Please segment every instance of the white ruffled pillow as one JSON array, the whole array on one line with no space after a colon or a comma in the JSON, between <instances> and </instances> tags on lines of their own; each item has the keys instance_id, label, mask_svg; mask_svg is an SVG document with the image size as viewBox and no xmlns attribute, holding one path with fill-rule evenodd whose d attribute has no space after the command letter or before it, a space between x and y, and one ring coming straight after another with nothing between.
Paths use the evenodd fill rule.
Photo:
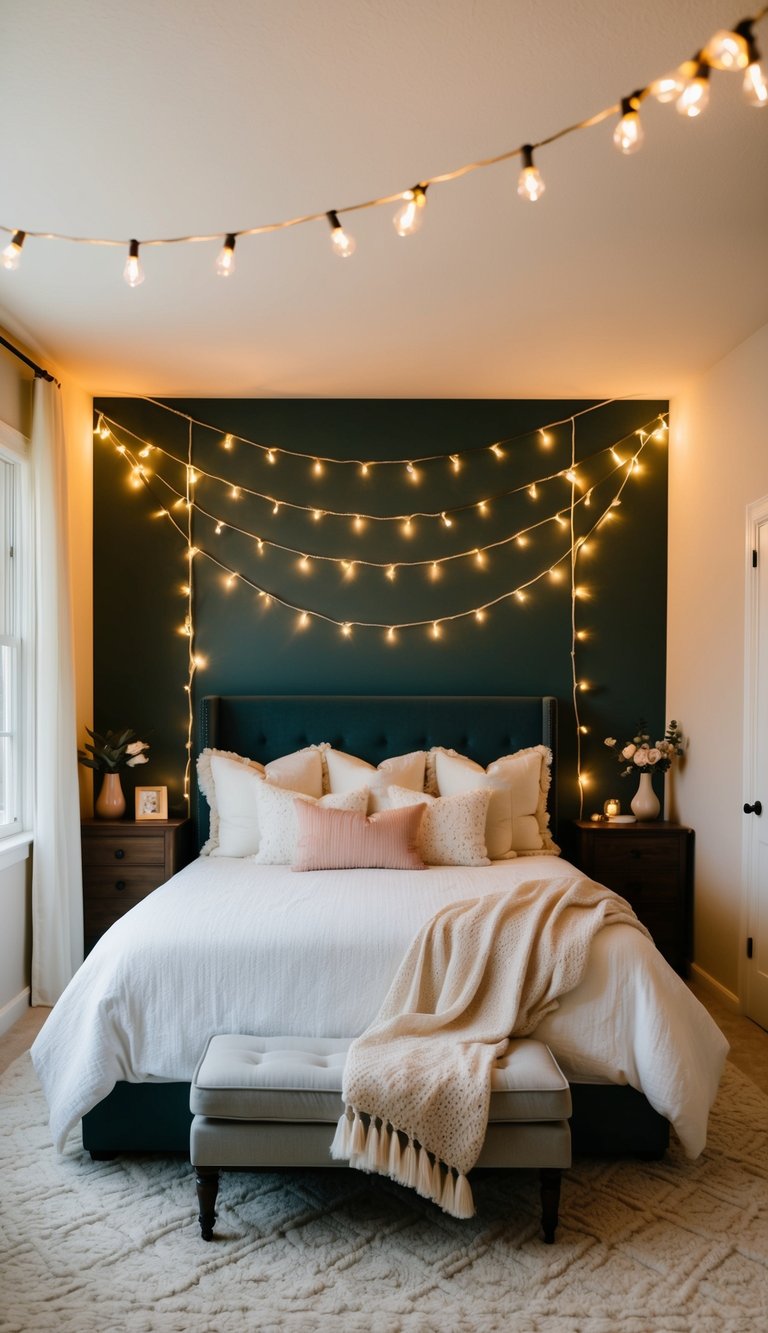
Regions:
<instances>
[{"instance_id":1,"label":"white ruffled pillow","mask_svg":"<svg viewBox=\"0 0 768 1333\"><path fill-rule=\"evenodd\" d=\"M323 807L351 811L365 815L368 802L368 788L362 788L356 791L339 794L329 794L316 799L263 782L255 787L259 826L261 831L259 849L252 859L259 864L290 864L296 860L299 830L296 802L303 800Z\"/></svg>"},{"instance_id":2,"label":"white ruffled pillow","mask_svg":"<svg viewBox=\"0 0 768 1333\"><path fill-rule=\"evenodd\" d=\"M419 833L419 852L427 864L440 865L484 866L489 864L485 840L486 819L490 797L490 790L476 790L450 796L436 797L424 792L419 793L392 785L389 790L390 805L395 809L421 803L426 806Z\"/></svg>"},{"instance_id":3,"label":"white ruffled pillow","mask_svg":"<svg viewBox=\"0 0 768 1333\"><path fill-rule=\"evenodd\" d=\"M489 764L486 770L465 756L437 747L430 752L428 770L433 774L437 791L442 795L470 790L487 789L491 791L487 828L487 843L489 854L493 859L509 858L518 855L560 854L550 832L547 799L551 778L552 753L545 745L537 745L500 758Z\"/></svg>"},{"instance_id":4,"label":"white ruffled pillow","mask_svg":"<svg viewBox=\"0 0 768 1333\"><path fill-rule=\"evenodd\" d=\"M259 832L254 783L266 781L278 787L295 791L314 798L321 797L323 790L322 746L312 746L274 760L266 765L231 752L207 748L197 758L198 783L208 802L210 813L209 839L201 849L200 855L233 856L239 857L254 854L259 847Z\"/></svg>"},{"instance_id":5,"label":"white ruffled pillow","mask_svg":"<svg viewBox=\"0 0 768 1333\"><path fill-rule=\"evenodd\" d=\"M368 813L376 813L389 807L388 789L391 784L418 792L423 792L427 756L424 750L385 759L377 767L359 758L328 747L324 752L323 759L328 777L328 785L331 793L338 794L366 787L370 791Z\"/></svg>"}]
</instances>

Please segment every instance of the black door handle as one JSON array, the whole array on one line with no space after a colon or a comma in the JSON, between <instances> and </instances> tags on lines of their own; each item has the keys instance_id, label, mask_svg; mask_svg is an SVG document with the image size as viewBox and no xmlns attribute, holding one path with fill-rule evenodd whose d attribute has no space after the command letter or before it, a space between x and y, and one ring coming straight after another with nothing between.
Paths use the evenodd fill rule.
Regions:
<instances>
[{"instance_id":1,"label":"black door handle","mask_svg":"<svg viewBox=\"0 0 768 1333\"><path fill-rule=\"evenodd\" d=\"M758 800L751 804L744 803L743 809L745 814L751 814L753 813L759 817L762 813L762 802Z\"/></svg>"}]
</instances>

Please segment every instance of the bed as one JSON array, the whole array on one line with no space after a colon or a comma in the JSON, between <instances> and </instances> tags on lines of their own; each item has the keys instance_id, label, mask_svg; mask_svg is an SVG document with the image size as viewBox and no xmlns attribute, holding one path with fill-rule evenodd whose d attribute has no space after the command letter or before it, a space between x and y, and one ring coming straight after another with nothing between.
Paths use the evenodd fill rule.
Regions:
<instances>
[{"instance_id":1,"label":"bed","mask_svg":"<svg viewBox=\"0 0 768 1333\"><path fill-rule=\"evenodd\" d=\"M246 858L200 857L117 922L98 943L54 1009L33 1048L33 1059L49 1102L54 1139L59 1146L82 1116L84 1145L96 1158L129 1151L188 1151L189 1081L208 1036L217 1031L266 1035L355 1036L372 1020L415 931L448 901L513 888L529 879L569 880L580 873L558 856L530 855L481 867L432 866L426 871L312 871L298 875L285 865L259 866ZM704 1147L707 1119L728 1046L708 1015L647 939L629 926L616 925L597 934L583 981L538 1028L535 1035L549 1045L572 1083L574 1148L579 1152L663 1154L671 1121L689 1157ZM556 755L556 703L549 697L236 696L206 698L201 705L199 745L268 761L320 741L375 764L391 755L445 745L486 765L497 757L543 743ZM201 797L198 813L200 846L208 836L208 808Z\"/></svg>"}]
</instances>

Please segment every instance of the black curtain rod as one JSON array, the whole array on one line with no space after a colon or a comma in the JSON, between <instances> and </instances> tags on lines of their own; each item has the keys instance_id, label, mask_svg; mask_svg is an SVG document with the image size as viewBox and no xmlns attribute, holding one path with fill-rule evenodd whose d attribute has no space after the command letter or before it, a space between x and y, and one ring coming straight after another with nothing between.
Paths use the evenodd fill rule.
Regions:
<instances>
[{"instance_id":1,"label":"black curtain rod","mask_svg":"<svg viewBox=\"0 0 768 1333\"><path fill-rule=\"evenodd\" d=\"M42 378L50 382L58 383L53 374L41 367L27 356L4 337L0 335L0 344L4 347L34 371L36 377Z\"/></svg>"}]
</instances>

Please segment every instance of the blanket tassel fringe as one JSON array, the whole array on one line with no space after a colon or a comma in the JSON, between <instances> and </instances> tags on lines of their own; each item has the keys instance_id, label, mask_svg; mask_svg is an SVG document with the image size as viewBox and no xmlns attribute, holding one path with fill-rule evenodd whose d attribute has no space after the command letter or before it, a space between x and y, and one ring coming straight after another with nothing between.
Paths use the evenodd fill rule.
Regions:
<instances>
[{"instance_id":1,"label":"blanket tassel fringe","mask_svg":"<svg viewBox=\"0 0 768 1333\"><path fill-rule=\"evenodd\" d=\"M465 1219L474 1216L475 1210L471 1187L466 1175L445 1164L408 1136L405 1148L401 1147L400 1134L393 1126L369 1116L367 1125L357 1110L350 1108L339 1120L330 1151L331 1157L336 1160L349 1160L351 1166L364 1171L386 1175L401 1184L414 1189L423 1197L433 1200L443 1211L457 1218Z\"/></svg>"}]
</instances>

